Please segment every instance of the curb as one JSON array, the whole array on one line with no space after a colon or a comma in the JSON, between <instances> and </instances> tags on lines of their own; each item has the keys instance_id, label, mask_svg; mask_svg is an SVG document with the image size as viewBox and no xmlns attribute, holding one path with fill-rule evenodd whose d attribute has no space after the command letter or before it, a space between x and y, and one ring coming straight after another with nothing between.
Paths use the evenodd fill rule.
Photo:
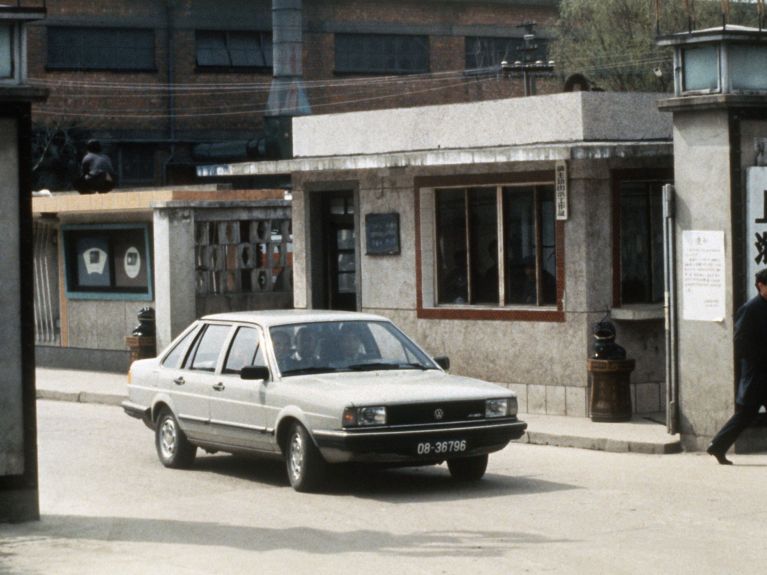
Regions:
<instances>
[{"instance_id":1,"label":"curb","mask_svg":"<svg viewBox=\"0 0 767 575\"><path fill-rule=\"evenodd\" d=\"M593 437L574 436L542 432L528 431L520 442L536 445L547 445L559 447L567 447L618 453L665 454L681 453L683 449L679 440L659 443L630 440L622 440Z\"/></svg>"},{"instance_id":2,"label":"curb","mask_svg":"<svg viewBox=\"0 0 767 575\"><path fill-rule=\"evenodd\" d=\"M38 389L36 392L36 399L85 403L118 406L127 398L124 396L116 394L110 394L87 392L67 392L51 390L44 390Z\"/></svg>"}]
</instances>

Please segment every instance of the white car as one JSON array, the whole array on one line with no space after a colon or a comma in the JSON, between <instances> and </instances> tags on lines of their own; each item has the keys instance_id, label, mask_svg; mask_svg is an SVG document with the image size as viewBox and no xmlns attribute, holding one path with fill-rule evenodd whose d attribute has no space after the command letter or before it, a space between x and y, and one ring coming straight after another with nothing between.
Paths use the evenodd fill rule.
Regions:
<instances>
[{"instance_id":1,"label":"white car","mask_svg":"<svg viewBox=\"0 0 767 575\"><path fill-rule=\"evenodd\" d=\"M143 420L154 431L157 453L164 466L182 468L192 465L198 447L210 452L250 453L285 458L289 481L298 492L320 488L328 465L347 462L371 462L400 465L432 465L446 461L451 475L458 480L479 480L485 473L489 453L499 450L524 434L527 424L517 419L517 401L514 392L493 383L447 374L448 358L433 359L384 317L351 312L282 310L209 315L193 323L157 358L134 361L129 372L128 399L122 405L127 414Z\"/></svg>"}]
</instances>

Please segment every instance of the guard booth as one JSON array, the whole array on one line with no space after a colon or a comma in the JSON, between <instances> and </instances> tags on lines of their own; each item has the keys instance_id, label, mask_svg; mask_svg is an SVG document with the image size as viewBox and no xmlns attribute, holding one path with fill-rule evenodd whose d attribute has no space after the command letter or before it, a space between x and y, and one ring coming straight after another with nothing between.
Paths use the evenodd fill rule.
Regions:
<instances>
[{"instance_id":1,"label":"guard booth","mask_svg":"<svg viewBox=\"0 0 767 575\"><path fill-rule=\"evenodd\" d=\"M733 344L734 315L740 305L755 295L753 276L756 270L766 267L765 252L767 233L767 212L764 199L767 194L767 78L762 64L767 56L767 33L760 29L728 25L662 37L657 43L674 48L675 96L660 101L659 109L673 113L675 194L674 248L676 260L672 267L676 288L670 293L678 311L671 319L675 332L673 373L679 429L685 449L701 451L734 411L737 373ZM767 429L756 427L741 436L734 449L739 452L767 449Z\"/></svg>"}]
</instances>

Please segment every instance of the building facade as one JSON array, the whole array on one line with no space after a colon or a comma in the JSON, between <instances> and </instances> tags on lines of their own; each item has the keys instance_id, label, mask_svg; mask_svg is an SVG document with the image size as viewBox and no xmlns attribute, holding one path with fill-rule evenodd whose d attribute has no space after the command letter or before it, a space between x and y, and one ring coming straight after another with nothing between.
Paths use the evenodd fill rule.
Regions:
<instances>
[{"instance_id":1,"label":"building facade","mask_svg":"<svg viewBox=\"0 0 767 575\"><path fill-rule=\"evenodd\" d=\"M499 75L500 62L544 60L557 16L556 0L392 0L384 3L370 0L229 0L220 3L213 0L48 0L48 18L29 27L29 82L51 88L49 101L34 106L34 189L69 190L87 139L98 138L114 162L121 187L190 183L196 179L194 165L209 162L257 159L284 154L265 119L274 103L275 56L286 52L274 46L297 26L302 31L286 42L301 61L284 64L295 78L308 105L293 113L326 113L484 100L525 94L523 77ZM559 84L549 74L534 83L540 93L559 91ZM525 45L523 23L535 21L536 40ZM280 31L273 30L273 12L289 11Z\"/></svg>"}]
</instances>

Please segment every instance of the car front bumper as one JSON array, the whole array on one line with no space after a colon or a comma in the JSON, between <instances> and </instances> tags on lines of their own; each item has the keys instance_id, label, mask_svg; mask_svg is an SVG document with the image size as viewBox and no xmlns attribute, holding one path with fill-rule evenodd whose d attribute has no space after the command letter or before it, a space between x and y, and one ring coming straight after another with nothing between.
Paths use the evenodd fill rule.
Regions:
<instances>
[{"instance_id":1,"label":"car front bumper","mask_svg":"<svg viewBox=\"0 0 767 575\"><path fill-rule=\"evenodd\" d=\"M528 424L515 418L489 422L432 426L410 426L403 428L357 429L353 430L329 431L316 430L313 435L324 458L331 463L356 461L363 462L398 463L418 465L437 462L452 458L486 454L502 449L511 441L523 436ZM465 442L465 449L458 451L451 449L458 442ZM448 449L440 450L445 445Z\"/></svg>"}]
</instances>

